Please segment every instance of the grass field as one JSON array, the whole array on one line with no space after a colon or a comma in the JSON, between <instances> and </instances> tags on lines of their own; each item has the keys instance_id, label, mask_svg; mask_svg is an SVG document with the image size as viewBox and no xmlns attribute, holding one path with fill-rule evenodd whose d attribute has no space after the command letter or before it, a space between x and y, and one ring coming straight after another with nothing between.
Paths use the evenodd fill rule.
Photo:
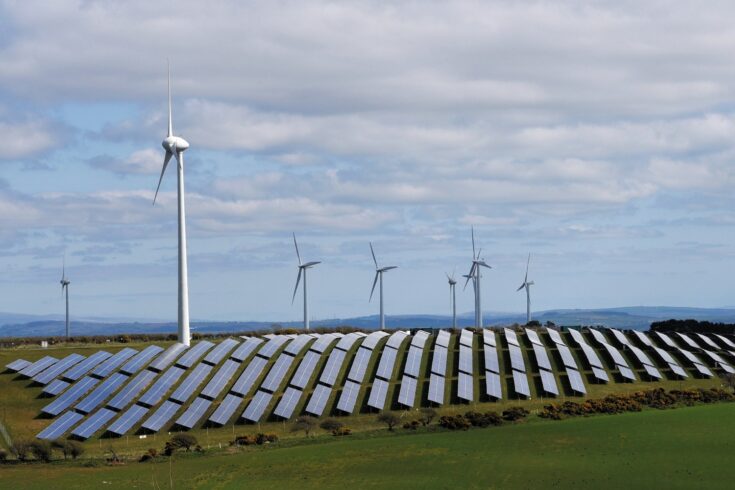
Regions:
<instances>
[{"instance_id":1,"label":"grass field","mask_svg":"<svg viewBox=\"0 0 735 490\"><path fill-rule=\"evenodd\" d=\"M172 480L174 488L350 488L544 488L732 488L735 472L731 461L735 448L735 404L719 404L662 411L648 410L639 413L550 421L533 418L522 424L461 432L407 433L403 431L393 434L383 431L351 438L338 439L322 436L296 444L213 454L176 456L171 465L167 459L157 463L130 463L120 466L84 467L83 463L29 464L3 467L0 471L0 488L48 488L51 481L56 488L169 488Z\"/></svg>"}]
</instances>

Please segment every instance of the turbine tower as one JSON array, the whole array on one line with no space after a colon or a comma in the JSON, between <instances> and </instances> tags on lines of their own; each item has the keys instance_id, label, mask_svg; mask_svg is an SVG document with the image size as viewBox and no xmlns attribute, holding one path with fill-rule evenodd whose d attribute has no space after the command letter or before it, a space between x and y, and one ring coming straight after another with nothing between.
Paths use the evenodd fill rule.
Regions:
<instances>
[{"instance_id":1,"label":"turbine tower","mask_svg":"<svg viewBox=\"0 0 735 490\"><path fill-rule=\"evenodd\" d=\"M65 328L66 338L69 339L70 337L69 309L69 288L70 280L66 277L65 272L65 259L62 268L62 276L60 281L62 296L65 292L66 309L65 324Z\"/></svg>"},{"instance_id":2,"label":"turbine tower","mask_svg":"<svg viewBox=\"0 0 735 490\"><path fill-rule=\"evenodd\" d=\"M293 239L298 261L298 272L297 279L292 298L292 304L293 304L302 274L303 272L303 305L304 327L307 331L310 328L309 323L308 309L307 292L307 269L321 263L320 261L315 261L304 263L302 263L296 239L294 232Z\"/></svg>"},{"instance_id":3,"label":"turbine tower","mask_svg":"<svg viewBox=\"0 0 735 490\"><path fill-rule=\"evenodd\" d=\"M379 292L380 296L380 329L385 330L384 302L383 287L383 273L390 270L398 268L395 266L379 267L373 248L372 243L370 243L371 254L375 264L376 272L370 295L370 302L379 279L380 284L380 288Z\"/></svg>"},{"instance_id":4,"label":"turbine tower","mask_svg":"<svg viewBox=\"0 0 735 490\"><path fill-rule=\"evenodd\" d=\"M472 240L473 256L471 269L466 276L467 280L464 287L466 287L471 277L473 279L475 298L475 326L482 329L483 323L481 300L481 266L490 269L492 268L480 257L482 248L476 253L475 247L474 228L472 228Z\"/></svg>"},{"instance_id":5,"label":"turbine tower","mask_svg":"<svg viewBox=\"0 0 735 490\"><path fill-rule=\"evenodd\" d=\"M185 205L184 180L184 161L183 154L189 147L189 143L184 139L173 134L172 121L170 66L168 72L168 131L166 137L161 144L166 151L161 174L153 202L154 206L166 168L172 157L177 160L178 227L178 341L186 345L190 344L188 285L187 249L186 240Z\"/></svg>"},{"instance_id":6,"label":"turbine tower","mask_svg":"<svg viewBox=\"0 0 735 490\"><path fill-rule=\"evenodd\" d=\"M450 301L452 312L452 328L455 329L457 328L456 317L456 290L455 285L456 287L457 282L454 278L454 273L451 277L449 274L446 274L450 290Z\"/></svg>"},{"instance_id":7,"label":"turbine tower","mask_svg":"<svg viewBox=\"0 0 735 490\"><path fill-rule=\"evenodd\" d=\"M528 273L530 261L530 254L529 252L527 263L526 273L524 278L524 282L521 285L517 290L518 291L525 288L526 292L527 300L527 325L531 320L531 313L530 290L530 286L534 285L534 281L528 281Z\"/></svg>"}]
</instances>

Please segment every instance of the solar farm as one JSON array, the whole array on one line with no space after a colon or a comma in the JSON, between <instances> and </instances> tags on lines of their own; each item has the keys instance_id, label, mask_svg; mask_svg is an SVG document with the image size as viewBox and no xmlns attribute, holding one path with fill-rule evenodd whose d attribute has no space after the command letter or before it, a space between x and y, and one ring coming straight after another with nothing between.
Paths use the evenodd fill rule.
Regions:
<instances>
[{"instance_id":1,"label":"solar farm","mask_svg":"<svg viewBox=\"0 0 735 490\"><path fill-rule=\"evenodd\" d=\"M36 416L44 425L34 436L45 440L106 438L215 428L290 421L303 414L319 417L354 416L429 407L445 410L493 403L582 398L602 387L617 392L629 385L654 387L666 382L695 383L719 387L721 374L735 373L735 338L707 334L685 335L599 329L558 331L550 329L501 329L450 331L312 333L231 338L215 343L203 339L189 348L177 342L166 347L150 345L137 349L126 347L113 352L99 350L85 355L74 351L59 359L48 354L31 362L19 357L6 365L5 377L29 390L39 390L44 404Z\"/></svg>"}]
</instances>

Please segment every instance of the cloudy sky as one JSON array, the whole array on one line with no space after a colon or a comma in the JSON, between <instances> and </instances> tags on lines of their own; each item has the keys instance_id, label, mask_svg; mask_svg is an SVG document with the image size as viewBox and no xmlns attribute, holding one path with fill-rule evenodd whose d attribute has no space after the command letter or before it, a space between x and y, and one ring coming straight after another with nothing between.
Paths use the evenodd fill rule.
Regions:
<instances>
[{"instance_id":1,"label":"cloudy sky","mask_svg":"<svg viewBox=\"0 0 735 490\"><path fill-rule=\"evenodd\" d=\"M300 304L290 305L297 264L290 234L296 232L304 259L324 261L309 274L313 318L374 314L378 304L367 302L374 270L367 243L372 239L381 264L401 266L386 275L387 313L448 313L447 272L465 273L471 258L470 228L473 224L484 258L495 268L485 273L483 306L492 311L523 311L526 299L518 291L529 251L536 309L635 305L732 306L735 158L735 6L730 2L588 2L289 2L118 2L92 1L0 2L0 312L62 313L59 281L64 253L70 278L73 315L127 316L171 320L176 318L176 172L167 172L156 207L151 204L164 155L160 143L166 132L166 57L172 61L175 131L190 141L186 165L191 311L193 319L287 320L300 318ZM459 295L459 311L472 310L470 288Z\"/></svg>"}]
</instances>

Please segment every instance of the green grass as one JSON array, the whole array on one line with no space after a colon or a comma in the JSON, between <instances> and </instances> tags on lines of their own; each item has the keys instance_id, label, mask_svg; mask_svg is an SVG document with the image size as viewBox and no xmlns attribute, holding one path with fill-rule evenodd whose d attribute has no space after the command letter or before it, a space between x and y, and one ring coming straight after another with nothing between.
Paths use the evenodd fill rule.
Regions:
<instances>
[{"instance_id":1,"label":"green grass","mask_svg":"<svg viewBox=\"0 0 735 490\"><path fill-rule=\"evenodd\" d=\"M120 466L85 467L80 463L29 464L3 467L0 473L0 488L48 488L49 482L60 488L108 487L113 488L168 487L171 474L175 488L346 488L539 488L551 486L565 488L732 488L735 468L730 462L735 446L735 404L725 404L662 411L648 410L639 413L550 421L533 418L522 424L461 432L443 432L409 434L402 430L393 435L385 431L340 439L324 436L290 447L272 447L213 454L177 456L171 466L166 458L158 463L130 463Z\"/></svg>"}]
</instances>

